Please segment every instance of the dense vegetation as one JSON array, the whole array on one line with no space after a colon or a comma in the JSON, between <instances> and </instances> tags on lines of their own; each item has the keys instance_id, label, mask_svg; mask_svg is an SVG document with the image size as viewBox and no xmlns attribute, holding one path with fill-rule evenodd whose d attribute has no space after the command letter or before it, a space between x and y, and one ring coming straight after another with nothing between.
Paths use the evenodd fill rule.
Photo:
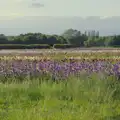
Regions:
<instances>
[{"instance_id":1,"label":"dense vegetation","mask_svg":"<svg viewBox=\"0 0 120 120\"><path fill-rule=\"evenodd\" d=\"M100 53L96 52L82 53L76 52L72 50L74 52L65 53L60 50L53 52L53 50L46 50L48 51L41 54L33 55L34 54L24 55L12 53L15 55L0 56L0 120L120 120L120 58L120 51L112 52L102 52Z\"/></svg>"},{"instance_id":2,"label":"dense vegetation","mask_svg":"<svg viewBox=\"0 0 120 120\"><path fill-rule=\"evenodd\" d=\"M61 45L64 49L63 44L70 44L67 46L70 47L69 45L73 45L75 47L90 47L101 46L105 47L112 46L119 46L120 44L120 35L108 36L99 36L99 32L94 31L82 33L80 31L72 29L68 29L61 35L47 35L40 33L33 33L21 34L17 36L5 36L4 34L0 34L0 44L4 44L5 47L5 44L48 44L49 46L53 46L54 44L58 44L56 45L59 49Z\"/></svg>"},{"instance_id":3,"label":"dense vegetation","mask_svg":"<svg viewBox=\"0 0 120 120\"><path fill-rule=\"evenodd\" d=\"M12 80L14 82L10 84L0 84L0 119L3 120L120 120L120 86L119 82L114 79L110 78L105 78L101 79L97 76L93 76L90 78L85 77L77 78L71 78L67 80L69 81L62 81L58 83L54 82L50 79L47 81L48 78L43 78L45 79L40 78L36 79L24 78L23 83L17 83L14 81L19 81L19 79L11 78L9 76L8 81Z\"/></svg>"}]
</instances>

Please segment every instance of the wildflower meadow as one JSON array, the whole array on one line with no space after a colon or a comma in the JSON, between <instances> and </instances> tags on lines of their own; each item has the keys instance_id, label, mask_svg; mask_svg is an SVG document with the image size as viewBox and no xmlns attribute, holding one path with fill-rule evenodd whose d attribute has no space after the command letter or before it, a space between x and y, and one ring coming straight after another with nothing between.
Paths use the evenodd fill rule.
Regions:
<instances>
[{"instance_id":1,"label":"wildflower meadow","mask_svg":"<svg viewBox=\"0 0 120 120\"><path fill-rule=\"evenodd\" d=\"M0 58L0 120L119 120L120 118L120 59L120 55L119 50L115 52L89 52L85 53L79 52L50 52L35 54L28 54L20 55L22 54L6 55L1 55Z\"/></svg>"}]
</instances>

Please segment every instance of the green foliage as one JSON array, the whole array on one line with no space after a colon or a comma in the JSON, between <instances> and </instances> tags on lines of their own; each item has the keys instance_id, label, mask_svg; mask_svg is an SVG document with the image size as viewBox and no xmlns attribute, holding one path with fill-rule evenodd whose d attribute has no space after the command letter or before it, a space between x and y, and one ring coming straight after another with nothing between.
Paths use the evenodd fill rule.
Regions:
<instances>
[{"instance_id":1,"label":"green foliage","mask_svg":"<svg viewBox=\"0 0 120 120\"><path fill-rule=\"evenodd\" d=\"M47 82L46 79L42 79L42 83L40 78L36 78L31 79L27 78L24 78L24 82L18 83L14 83L14 82L10 84L5 83L5 84L0 83L0 119L3 120L58 120L119 120L120 118L120 86L119 81L116 81L116 80L109 77L100 79L100 77L93 74L90 78L81 76L80 78L71 77L66 81L59 81L58 83L54 82L50 79ZM16 79L12 81L19 81L18 78L13 78ZM10 78L7 79L10 80Z\"/></svg>"},{"instance_id":2,"label":"green foliage","mask_svg":"<svg viewBox=\"0 0 120 120\"><path fill-rule=\"evenodd\" d=\"M79 31L71 29L66 30L63 34L62 34L64 38L66 38L69 44L77 45L82 46L84 46L84 41L88 40L87 39L87 36L84 34L83 34Z\"/></svg>"},{"instance_id":3,"label":"green foliage","mask_svg":"<svg viewBox=\"0 0 120 120\"><path fill-rule=\"evenodd\" d=\"M62 36L52 35L46 35L39 33L30 33L26 34L21 34L17 36L9 36L8 39L8 43L11 44L47 44L51 45L55 44L66 43L66 41ZM1 45L1 41L0 43Z\"/></svg>"},{"instance_id":4,"label":"green foliage","mask_svg":"<svg viewBox=\"0 0 120 120\"><path fill-rule=\"evenodd\" d=\"M4 34L0 34L0 44L22 44L24 45L20 47L23 48L25 47L25 44L43 44L47 44L52 47L53 47L54 44L63 44L73 45L75 48L76 46L83 47L99 47L104 46L102 47L115 46L120 46L120 35L108 36L99 36L99 32L93 31L89 32L81 33L82 32L74 29L68 29L61 35L48 35L40 33L32 33L22 34L15 36L5 36ZM6 47L1 47L1 49L6 49ZM32 47L30 47L26 46L28 49ZM15 49L15 48L17 49L16 47L12 47ZM34 48L38 48L40 47L36 47ZM63 45L61 45L62 48ZM60 47L58 46L57 46L58 48ZM11 47L10 48L11 50Z\"/></svg>"},{"instance_id":5,"label":"green foliage","mask_svg":"<svg viewBox=\"0 0 120 120\"><path fill-rule=\"evenodd\" d=\"M0 44L0 49L49 49L52 48L48 45L46 44L32 44L28 45L22 44Z\"/></svg>"},{"instance_id":6,"label":"green foliage","mask_svg":"<svg viewBox=\"0 0 120 120\"><path fill-rule=\"evenodd\" d=\"M54 44L53 48L59 48L63 49L68 48L73 48L78 47L80 46L69 44Z\"/></svg>"},{"instance_id":7,"label":"green foliage","mask_svg":"<svg viewBox=\"0 0 120 120\"><path fill-rule=\"evenodd\" d=\"M0 43L4 44L8 42L7 39L7 38L4 34L0 34Z\"/></svg>"}]
</instances>

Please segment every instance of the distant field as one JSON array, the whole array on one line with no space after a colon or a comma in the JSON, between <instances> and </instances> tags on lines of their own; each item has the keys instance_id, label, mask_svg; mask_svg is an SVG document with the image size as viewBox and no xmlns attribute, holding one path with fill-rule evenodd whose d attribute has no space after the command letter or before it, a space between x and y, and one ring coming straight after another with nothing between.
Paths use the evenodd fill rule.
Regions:
<instances>
[{"instance_id":1,"label":"distant field","mask_svg":"<svg viewBox=\"0 0 120 120\"><path fill-rule=\"evenodd\" d=\"M58 52L56 53L62 52L60 53L64 52L63 53L65 52L70 53L76 53L77 51L77 53L81 52L79 53L84 52L86 53L91 52L120 52L120 48L77 48L73 49L27 49L29 50L25 49L27 50L22 49L18 50L19 49L15 50L10 50L12 49L8 50L10 49L6 50L0 50L0 55L13 54L11 55L20 54L33 54L48 53L52 53L56 52L54 53Z\"/></svg>"}]
</instances>

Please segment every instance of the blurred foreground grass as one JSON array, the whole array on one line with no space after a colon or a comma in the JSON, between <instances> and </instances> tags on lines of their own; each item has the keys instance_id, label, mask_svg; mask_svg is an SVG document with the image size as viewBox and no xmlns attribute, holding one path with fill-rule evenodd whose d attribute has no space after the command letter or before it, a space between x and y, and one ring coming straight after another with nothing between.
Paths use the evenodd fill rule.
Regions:
<instances>
[{"instance_id":1,"label":"blurred foreground grass","mask_svg":"<svg viewBox=\"0 0 120 120\"><path fill-rule=\"evenodd\" d=\"M28 78L24 78L23 82L19 83L17 81L19 81L17 77L16 80L11 80L17 82L13 82L10 84L6 83L4 84L0 84L0 120L120 120L120 85L119 81L115 80L116 79L111 77L103 78L105 77L101 78L100 77L96 75L92 75L91 77L82 77L78 78L72 77L65 81L54 82L51 80L46 80L46 78L42 79L43 78L34 78L32 79ZM8 81L12 79L8 78Z\"/></svg>"}]
</instances>

